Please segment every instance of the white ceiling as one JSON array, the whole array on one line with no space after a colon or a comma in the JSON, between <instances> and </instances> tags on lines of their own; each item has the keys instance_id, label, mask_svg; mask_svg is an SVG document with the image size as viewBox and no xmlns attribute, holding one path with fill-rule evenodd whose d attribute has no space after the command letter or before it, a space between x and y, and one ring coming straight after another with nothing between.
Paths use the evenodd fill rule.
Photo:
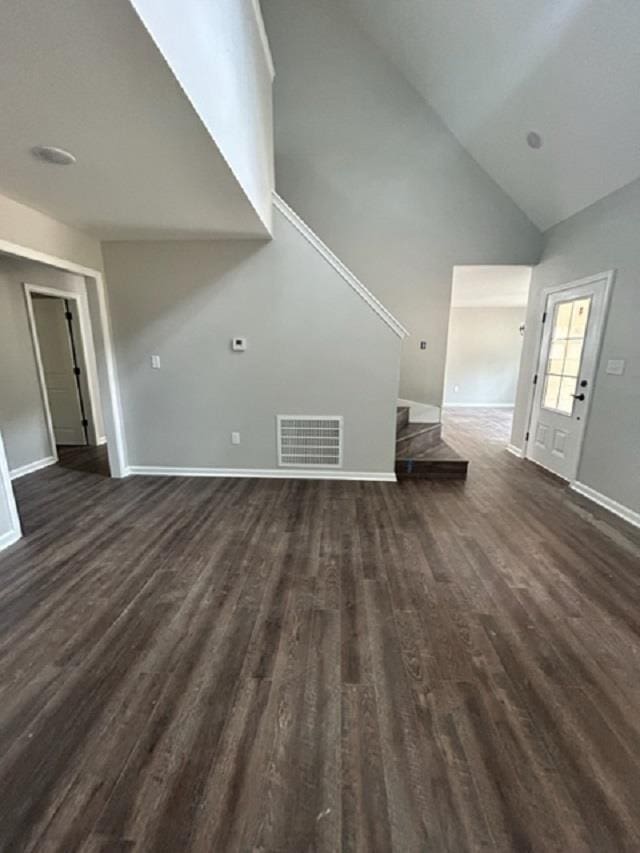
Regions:
<instances>
[{"instance_id":1,"label":"white ceiling","mask_svg":"<svg viewBox=\"0 0 640 853\"><path fill-rule=\"evenodd\" d=\"M531 266L487 266L455 266L453 273L452 296L451 307L523 307L527 305L531 274Z\"/></svg>"},{"instance_id":2,"label":"white ceiling","mask_svg":"<svg viewBox=\"0 0 640 853\"><path fill-rule=\"evenodd\" d=\"M228 236L267 236L267 232L204 126L127 0L3 0L0 35L0 192L104 239L205 238ZM55 167L37 162L28 151L38 143L66 148L76 155L78 163L69 167Z\"/></svg>"},{"instance_id":3,"label":"white ceiling","mask_svg":"<svg viewBox=\"0 0 640 853\"><path fill-rule=\"evenodd\" d=\"M546 229L640 176L640 2L636 0L392 0L345 0L357 19L437 112L471 154L541 229ZM538 151L529 149L524 138L529 130L540 132L545 145Z\"/></svg>"}]
</instances>

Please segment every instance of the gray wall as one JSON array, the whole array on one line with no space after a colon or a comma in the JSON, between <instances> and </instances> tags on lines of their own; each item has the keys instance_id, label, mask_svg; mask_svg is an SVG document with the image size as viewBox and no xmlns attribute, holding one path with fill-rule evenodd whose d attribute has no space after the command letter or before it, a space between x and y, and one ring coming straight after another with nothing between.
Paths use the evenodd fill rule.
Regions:
<instances>
[{"instance_id":1,"label":"gray wall","mask_svg":"<svg viewBox=\"0 0 640 853\"><path fill-rule=\"evenodd\" d=\"M0 429L3 433L8 464L11 470L51 456L51 449L45 419L22 282L27 281L32 284L60 287L70 291L81 292L86 288L83 276L64 272L38 263L25 261L7 256L0 256Z\"/></svg>"},{"instance_id":2,"label":"gray wall","mask_svg":"<svg viewBox=\"0 0 640 853\"><path fill-rule=\"evenodd\" d=\"M534 268L512 440L516 446L523 446L529 395L540 331L540 294L543 288L613 269L617 270L590 413L578 475L578 481L640 513L640 181L636 181L555 227L546 233L546 245L540 266ZM626 359L626 369L623 376L606 375L605 368L607 359Z\"/></svg>"},{"instance_id":3,"label":"gray wall","mask_svg":"<svg viewBox=\"0 0 640 853\"><path fill-rule=\"evenodd\" d=\"M275 241L266 244L244 241L136 243L103 244L130 465L139 466L273 469L277 467L275 414L343 415L345 419L344 470L387 473L393 470L395 417L401 341L278 211L274 211ZM229 343L234 336L248 337L248 352L232 353ZM161 370L151 369L150 355L161 356ZM231 445L231 431L241 432L241 445Z\"/></svg>"},{"instance_id":4,"label":"gray wall","mask_svg":"<svg viewBox=\"0 0 640 853\"><path fill-rule=\"evenodd\" d=\"M462 148L433 111L359 28L337 0L263 0L263 9L275 63L276 186L280 194L413 334L403 346L401 397L437 405L441 404L453 265L458 264L530 264L539 259L540 234L520 210ZM419 350L419 340L427 339L427 350Z\"/></svg>"},{"instance_id":5,"label":"gray wall","mask_svg":"<svg viewBox=\"0 0 640 853\"><path fill-rule=\"evenodd\" d=\"M474 404L479 405L513 405L515 401L518 375L523 338L519 331L520 324L525 320L526 307L466 307L451 309L446 363L444 403L448 405Z\"/></svg>"}]
</instances>

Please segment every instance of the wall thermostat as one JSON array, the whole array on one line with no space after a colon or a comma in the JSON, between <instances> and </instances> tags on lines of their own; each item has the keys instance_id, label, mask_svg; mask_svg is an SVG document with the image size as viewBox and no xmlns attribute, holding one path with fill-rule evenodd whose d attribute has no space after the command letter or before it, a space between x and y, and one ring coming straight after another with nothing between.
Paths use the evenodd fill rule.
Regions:
<instances>
[{"instance_id":1,"label":"wall thermostat","mask_svg":"<svg viewBox=\"0 0 640 853\"><path fill-rule=\"evenodd\" d=\"M238 352L242 352L246 351L247 347L247 339L244 337L234 337L232 340L232 350Z\"/></svg>"}]
</instances>

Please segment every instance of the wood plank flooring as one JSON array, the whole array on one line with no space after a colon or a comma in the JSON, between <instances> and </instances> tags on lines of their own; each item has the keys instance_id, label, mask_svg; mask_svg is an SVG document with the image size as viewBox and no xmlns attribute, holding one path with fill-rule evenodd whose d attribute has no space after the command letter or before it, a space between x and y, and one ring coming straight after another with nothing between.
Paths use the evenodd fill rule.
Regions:
<instances>
[{"instance_id":1,"label":"wood plank flooring","mask_svg":"<svg viewBox=\"0 0 640 853\"><path fill-rule=\"evenodd\" d=\"M640 842L640 534L566 490L562 483L507 454L508 416L502 411L468 411L449 414L444 437L471 462L468 482L407 481L396 484L158 478L113 479L56 465L15 482L27 539L0 555L0 848L4 851L360 851L639 851Z\"/></svg>"}]
</instances>

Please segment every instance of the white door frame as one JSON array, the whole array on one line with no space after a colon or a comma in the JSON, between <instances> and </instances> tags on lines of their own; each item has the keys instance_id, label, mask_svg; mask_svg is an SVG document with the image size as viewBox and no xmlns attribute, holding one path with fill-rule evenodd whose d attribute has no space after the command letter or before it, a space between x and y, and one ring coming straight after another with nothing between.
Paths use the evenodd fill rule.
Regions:
<instances>
[{"instance_id":1,"label":"white door frame","mask_svg":"<svg viewBox=\"0 0 640 853\"><path fill-rule=\"evenodd\" d=\"M98 362L98 373L101 399L111 476L115 478L125 477L129 474L118 380L117 379L111 324L106 291L102 271L92 268L2 239L0 239L0 251L13 256L40 263L83 276L92 295L88 302L96 307L96 321L99 325L103 344Z\"/></svg>"},{"instance_id":2,"label":"white door frame","mask_svg":"<svg viewBox=\"0 0 640 853\"><path fill-rule=\"evenodd\" d=\"M86 294L68 291L56 287L35 285L23 281L29 324L45 416L51 448L51 456L58 460L54 429L44 371L36 321L33 306L33 295L37 294L75 301L77 308L77 313L88 396L89 424L93 445L98 444L100 437L96 429L99 394L93 371L88 365L96 363L92 337L90 333L90 320Z\"/></svg>"},{"instance_id":3,"label":"white door frame","mask_svg":"<svg viewBox=\"0 0 640 853\"><path fill-rule=\"evenodd\" d=\"M577 448L575 469L570 478L571 483L575 483L582 456L582 447L589 419L592 401L596 385L596 379L599 365L603 339L607 324L612 290L615 277L615 270L609 270L604 272L557 285L552 285L545 288L540 292L538 319L539 329L529 395L525 434L530 438L525 438L522 456L537 464L530 456L529 450L534 413L535 393L536 388L533 382L533 375L539 372L540 361L545 327L542 318L546 309L547 300L550 295L599 281L604 281L604 304L601 331L597 344L595 361L594 382L585 402L583 422L583 426Z\"/></svg>"},{"instance_id":4,"label":"white door frame","mask_svg":"<svg viewBox=\"0 0 640 853\"><path fill-rule=\"evenodd\" d=\"M21 538L22 534L21 526L17 508L3 442L2 434L0 432L0 501L4 500L8 509L10 524L10 528L4 534L0 532L0 551L8 547Z\"/></svg>"}]
</instances>

